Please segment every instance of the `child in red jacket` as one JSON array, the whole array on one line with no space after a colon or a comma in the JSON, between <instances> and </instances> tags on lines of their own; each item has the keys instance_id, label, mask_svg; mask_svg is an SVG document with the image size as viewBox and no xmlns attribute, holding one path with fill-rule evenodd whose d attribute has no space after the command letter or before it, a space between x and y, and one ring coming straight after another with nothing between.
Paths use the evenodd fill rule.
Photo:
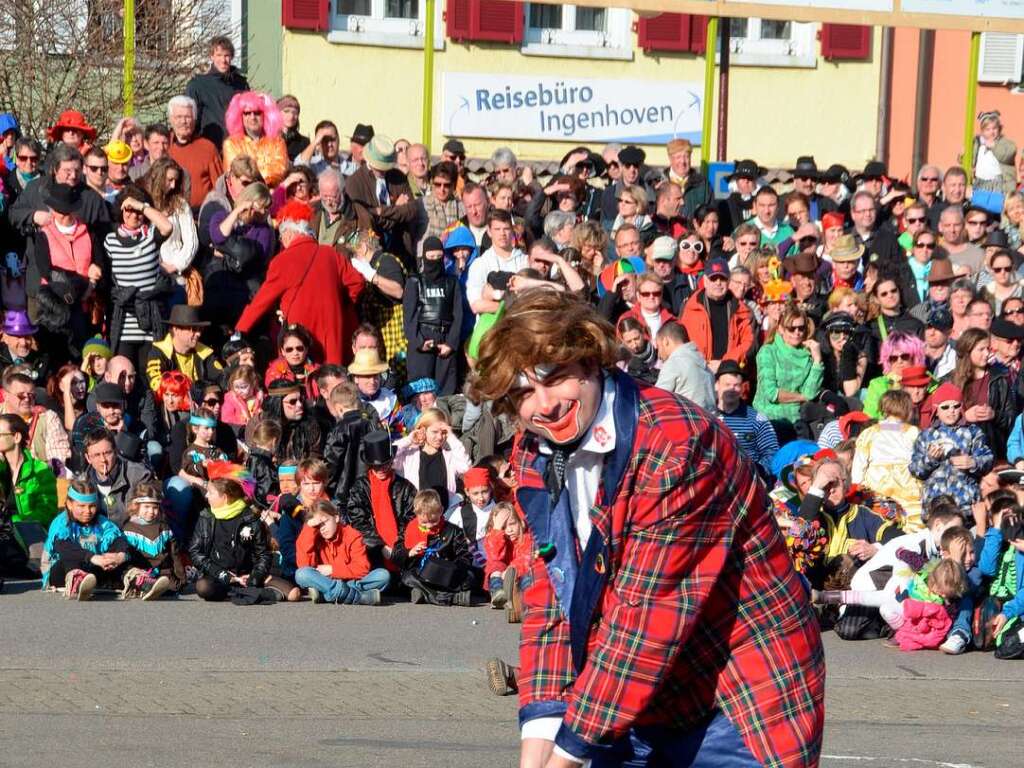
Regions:
<instances>
[{"instance_id":1,"label":"child in red jacket","mask_svg":"<svg viewBox=\"0 0 1024 768\"><path fill-rule=\"evenodd\" d=\"M491 604L493 608L505 608L509 623L516 623L521 620L521 595L518 583L518 575L526 572L533 555L532 537L525 530L525 524L519 513L511 503L503 502L494 506L487 527L487 532L484 539L484 549L486 554L485 583L491 594Z\"/></svg>"},{"instance_id":2,"label":"child in red jacket","mask_svg":"<svg viewBox=\"0 0 1024 768\"><path fill-rule=\"evenodd\" d=\"M323 602L370 605L380 605L381 592L389 583L389 573L383 568L371 570L362 535L354 528L342 522L334 505L324 500L317 500L312 504L296 541L296 559L298 568L294 579L300 587L307 589L310 598L314 603Z\"/></svg>"}]
</instances>

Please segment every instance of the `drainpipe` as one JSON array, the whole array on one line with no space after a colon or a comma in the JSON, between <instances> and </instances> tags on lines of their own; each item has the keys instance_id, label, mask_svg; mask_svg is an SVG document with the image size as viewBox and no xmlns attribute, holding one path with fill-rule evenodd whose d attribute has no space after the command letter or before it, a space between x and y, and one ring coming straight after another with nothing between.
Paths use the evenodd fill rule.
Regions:
<instances>
[{"instance_id":1,"label":"drainpipe","mask_svg":"<svg viewBox=\"0 0 1024 768\"><path fill-rule=\"evenodd\" d=\"M927 144L930 119L930 99L934 53L934 30L920 29L919 34L919 48L917 65L915 111L912 158L912 178L916 179L918 173L927 160L925 156Z\"/></svg>"},{"instance_id":2,"label":"drainpipe","mask_svg":"<svg viewBox=\"0 0 1024 768\"><path fill-rule=\"evenodd\" d=\"M727 161L729 86L730 54L730 19L722 19L719 33L720 37L719 46L719 85L716 157L718 161Z\"/></svg>"},{"instance_id":3,"label":"drainpipe","mask_svg":"<svg viewBox=\"0 0 1024 768\"><path fill-rule=\"evenodd\" d=\"M879 109L876 136L876 145L875 156L877 160L887 164L889 144L889 120L892 84L892 46L894 29L883 26L881 40L880 69L879 102Z\"/></svg>"}]
</instances>

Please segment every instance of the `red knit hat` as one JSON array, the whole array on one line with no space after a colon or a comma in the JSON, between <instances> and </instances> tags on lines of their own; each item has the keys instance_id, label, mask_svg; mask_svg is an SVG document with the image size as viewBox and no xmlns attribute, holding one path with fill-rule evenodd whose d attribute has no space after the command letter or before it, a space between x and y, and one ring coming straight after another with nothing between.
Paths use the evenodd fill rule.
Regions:
<instances>
[{"instance_id":1,"label":"red knit hat","mask_svg":"<svg viewBox=\"0 0 1024 768\"><path fill-rule=\"evenodd\" d=\"M945 382L938 387L932 395L932 402L937 405L945 402L952 401L962 403L963 399L963 394L961 389L949 382Z\"/></svg>"},{"instance_id":2,"label":"red knit hat","mask_svg":"<svg viewBox=\"0 0 1024 768\"><path fill-rule=\"evenodd\" d=\"M463 479L465 489L480 487L490 487L490 475L488 469L483 467L475 467L470 469L464 474Z\"/></svg>"}]
</instances>

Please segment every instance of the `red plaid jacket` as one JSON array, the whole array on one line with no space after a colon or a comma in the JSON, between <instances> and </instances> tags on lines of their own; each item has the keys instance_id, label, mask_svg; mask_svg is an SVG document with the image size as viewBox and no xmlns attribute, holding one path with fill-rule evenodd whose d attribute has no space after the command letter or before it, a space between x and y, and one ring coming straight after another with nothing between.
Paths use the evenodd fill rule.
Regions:
<instances>
[{"instance_id":1,"label":"red plaid jacket","mask_svg":"<svg viewBox=\"0 0 1024 768\"><path fill-rule=\"evenodd\" d=\"M769 509L765 488L725 427L687 401L619 374L615 400L616 448L605 461L621 465L617 494L602 487L590 515L595 531L581 561L573 602L573 616L563 616L544 561L535 556L523 581L525 610L520 647L520 722L558 715L563 721L555 743L574 754L590 758L611 747L635 725L690 730L708 719L718 708L728 717L755 758L772 768L818 765L824 717L825 664L818 626ZM527 518L546 513L547 493L537 468L537 439L527 433L519 437L511 458L518 483L517 498Z\"/></svg>"}]
</instances>

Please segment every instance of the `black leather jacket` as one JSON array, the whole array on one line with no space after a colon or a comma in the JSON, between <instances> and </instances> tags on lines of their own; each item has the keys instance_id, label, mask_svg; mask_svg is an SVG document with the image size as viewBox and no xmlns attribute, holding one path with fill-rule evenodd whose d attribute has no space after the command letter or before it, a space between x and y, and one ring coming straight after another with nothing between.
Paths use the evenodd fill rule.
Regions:
<instances>
[{"instance_id":1,"label":"black leather jacket","mask_svg":"<svg viewBox=\"0 0 1024 768\"><path fill-rule=\"evenodd\" d=\"M370 480L365 474L355 481L348 494L348 499L335 497L336 506L343 507L347 510L348 521L363 536L372 567L382 567L384 560L382 550L385 545L377 530L371 504ZM416 492L415 487L407 480L396 474L391 481L390 494L398 531L398 539L393 549L397 550L403 546L405 527L413 517L413 502Z\"/></svg>"},{"instance_id":2,"label":"black leather jacket","mask_svg":"<svg viewBox=\"0 0 1024 768\"><path fill-rule=\"evenodd\" d=\"M249 508L231 520L216 520L208 508L200 514L189 548L189 553L193 564L203 575L221 582L226 585L230 583L229 571L237 575L250 574L249 586L262 586L270 572L271 558L267 532L258 515Z\"/></svg>"}]
</instances>

